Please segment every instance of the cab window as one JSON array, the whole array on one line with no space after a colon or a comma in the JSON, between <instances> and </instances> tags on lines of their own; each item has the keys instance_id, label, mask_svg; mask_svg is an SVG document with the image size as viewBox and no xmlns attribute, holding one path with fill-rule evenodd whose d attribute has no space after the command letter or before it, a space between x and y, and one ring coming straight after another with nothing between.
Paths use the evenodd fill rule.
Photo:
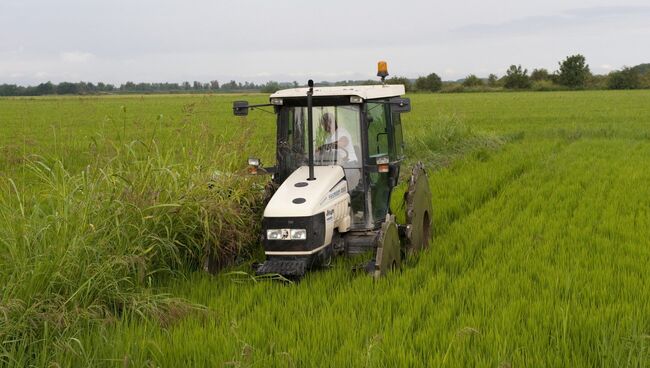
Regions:
<instances>
[{"instance_id":1,"label":"cab window","mask_svg":"<svg viewBox=\"0 0 650 368\"><path fill-rule=\"evenodd\" d=\"M389 150L387 116L386 111L387 105L382 103L368 103L367 109L368 129L368 144L369 156L374 159L378 156L387 155Z\"/></svg>"},{"instance_id":2,"label":"cab window","mask_svg":"<svg viewBox=\"0 0 650 368\"><path fill-rule=\"evenodd\" d=\"M388 105L383 103L368 103L367 109L368 131L368 146L370 161L372 165L377 157L389 155L389 132L388 113ZM375 222L383 221L388 210L390 189L389 184L389 173L370 172L369 176L373 218Z\"/></svg>"},{"instance_id":3,"label":"cab window","mask_svg":"<svg viewBox=\"0 0 650 368\"><path fill-rule=\"evenodd\" d=\"M391 153L391 160L400 160L404 158L404 144L402 130L401 117L401 113L392 113L392 117L393 129L394 132L393 137L394 137L393 142L394 146Z\"/></svg>"}]
</instances>

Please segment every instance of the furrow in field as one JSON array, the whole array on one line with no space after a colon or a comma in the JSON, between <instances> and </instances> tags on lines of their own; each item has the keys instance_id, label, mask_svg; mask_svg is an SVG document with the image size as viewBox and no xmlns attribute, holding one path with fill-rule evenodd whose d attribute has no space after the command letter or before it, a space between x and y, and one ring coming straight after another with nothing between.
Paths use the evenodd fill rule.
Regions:
<instances>
[{"instance_id":1,"label":"furrow in field","mask_svg":"<svg viewBox=\"0 0 650 368\"><path fill-rule=\"evenodd\" d=\"M480 160L464 159L447 169L440 170L430 177L434 208L434 226L436 236L443 235L451 225L483 207L487 203L497 198L502 191L510 185L518 180L529 171L560 154L571 142L554 141L545 141L541 144L528 141L513 143L505 146L503 154L493 153L488 160Z\"/></svg>"},{"instance_id":2,"label":"furrow in field","mask_svg":"<svg viewBox=\"0 0 650 368\"><path fill-rule=\"evenodd\" d=\"M448 254L443 257L430 256L422 262L432 267L443 264L436 272L445 272L450 283L436 303L445 317L434 327L447 329L448 340L455 338L457 332L470 327L479 331L480 335L464 338L460 348L452 356L474 357L472 365L479 364L482 352L489 345L503 352L503 361L524 365L544 361L551 365L610 365L625 356L638 363L647 359L647 344L638 339L648 327L648 305L633 312L630 307L650 294L650 289L644 281L639 265L650 261L648 245L648 186L643 184L648 178L648 166L644 159L650 151L648 144L621 140L595 140L574 144L555 160L532 171L501 194L498 200L490 203L453 226L440 240L439 246ZM490 360L490 354L484 355L482 359ZM635 345L625 347L631 339ZM422 273L421 264L415 272ZM639 211L636 204L646 208ZM415 345L416 351L425 347ZM419 330L426 337L428 331Z\"/></svg>"}]
</instances>

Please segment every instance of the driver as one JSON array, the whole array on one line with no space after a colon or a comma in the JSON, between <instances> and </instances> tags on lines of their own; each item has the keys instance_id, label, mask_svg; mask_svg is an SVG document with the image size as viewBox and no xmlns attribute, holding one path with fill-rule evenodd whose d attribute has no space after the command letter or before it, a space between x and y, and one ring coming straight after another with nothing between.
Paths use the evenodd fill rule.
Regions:
<instances>
[{"instance_id":1,"label":"driver","mask_svg":"<svg viewBox=\"0 0 650 368\"><path fill-rule=\"evenodd\" d=\"M344 155L342 158L349 162L356 162L358 159L352 143L352 135L343 127L338 125L332 113L326 112L321 116L320 123L322 128L327 134L325 141L325 144L318 149L319 151L326 150L334 150L338 149L342 150Z\"/></svg>"},{"instance_id":2,"label":"driver","mask_svg":"<svg viewBox=\"0 0 650 368\"><path fill-rule=\"evenodd\" d=\"M356 189L360 182L361 176L361 171L358 167L358 161L351 134L343 127L338 125L332 113L327 112L322 115L320 121L321 127L327 134L324 145L318 148L317 151L320 155L325 151L331 152L334 150L342 151L342 156L337 159L338 163L342 163L349 189L350 192Z\"/></svg>"}]
</instances>

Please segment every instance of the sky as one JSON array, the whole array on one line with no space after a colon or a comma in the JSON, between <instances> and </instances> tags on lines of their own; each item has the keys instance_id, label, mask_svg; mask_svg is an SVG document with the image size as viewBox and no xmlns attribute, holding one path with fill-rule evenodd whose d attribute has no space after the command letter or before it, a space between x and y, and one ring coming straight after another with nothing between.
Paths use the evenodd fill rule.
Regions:
<instances>
[{"instance_id":1,"label":"sky","mask_svg":"<svg viewBox=\"0 0 650 368\"><path fill-rule=\"evenodd\" d=\"M527 69L544 68L554 72L562 58L577 53L584 54L593 73L604 73L627 66L650 62L650 3L646 0L515 0L414 1L284 0L267 1L177 0L0 0L0 83L35 84L43 82L80 81L122 83L126 82L238 81L297 81L302 84L308 79L333 81L348 79L375 79L377 60L387 60L391 75L413 78L435 72L445 80L461 79L471 73L483 78L492 73L503 75L510 64L520 64Z\"/></svg>"}]
</instances>

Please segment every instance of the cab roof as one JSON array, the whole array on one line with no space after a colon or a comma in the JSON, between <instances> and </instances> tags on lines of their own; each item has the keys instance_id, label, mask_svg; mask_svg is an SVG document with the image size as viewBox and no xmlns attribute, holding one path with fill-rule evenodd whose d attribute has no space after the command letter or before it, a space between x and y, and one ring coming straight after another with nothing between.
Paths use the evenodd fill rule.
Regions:
<instances>
[{"instance_id":1,"label":"cab roof","mask_svg":"<svg viewBox=\"0 0 650 368\"><path fill-rule=\"evenodd\" d=\"M359 96L365 100L395 97L405 94L405 87L402 85L369 85L365 86L346 86L324 87L314 87L313 97L342 96ZM280 90L272 94L269 98L281 98L302 97L306 97L309 88L305 87L303 88L297 88Z\"/></svg>"}]
</instances>

